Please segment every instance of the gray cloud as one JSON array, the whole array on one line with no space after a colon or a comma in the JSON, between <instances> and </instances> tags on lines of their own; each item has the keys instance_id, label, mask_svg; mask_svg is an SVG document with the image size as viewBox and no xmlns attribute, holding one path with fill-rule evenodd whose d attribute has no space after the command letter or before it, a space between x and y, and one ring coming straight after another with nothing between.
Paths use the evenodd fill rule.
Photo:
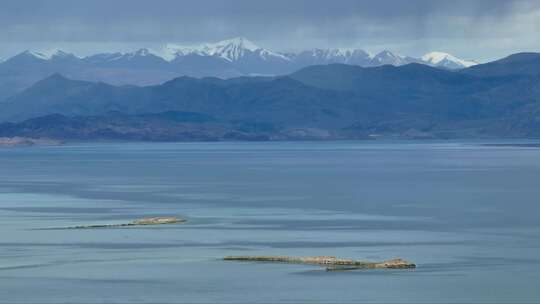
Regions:
<instances>
[{"instance_id":1,"label":"gray cloud","mask_svg":"<svg viewBox=\"0 0 540 304\"><path fill-rule=\"evenodd\" d=\"M373 52L386 48L414 56L430 50L445 50L463 57L487 60L520 51L540 51L540 44L535 37L536 29L540 28L540 0L466 0L448 1L426 0L383 0L373 1L351 0L286 0L268 1L246 0L208 0L190 1L156 0L152 1L124 0L107 1L103 0L81 1L69 0L21 0L15 1L3 0L0 5L0 57L29 48L46 48L58 46L82 53L88 53L109 48L121 50L144 46L151 46L167 42L193 43L216 40L238 36L245 36L265 47L280 50L290 50L314 47L361 47Z\"/></svg>"}]
</instances>

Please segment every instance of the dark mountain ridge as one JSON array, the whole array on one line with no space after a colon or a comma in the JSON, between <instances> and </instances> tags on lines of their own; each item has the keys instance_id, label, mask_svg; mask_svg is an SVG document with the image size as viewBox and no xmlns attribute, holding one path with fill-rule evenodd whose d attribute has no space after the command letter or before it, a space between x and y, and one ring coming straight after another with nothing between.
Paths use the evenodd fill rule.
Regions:
<instances>
[{"instance_id":1,"label":"dark mountain ridge","mask_svg":"<svg viewBox=\"0 0 540 304\"><path fill-rule=\"evenodd\" d=\"M502 59L484 64L477 65L463 70L460 72L467 74L482 77L518 76L516 75L529 76L540 75L540 53L534 53L531 52L527 53L519 53L511 55Z\"/></svg>"},{"instance_id":2,"label":"dark mountain ridge","mask_svg":"<svg viewBox=\"0 0 540 304\"><path fill-rule=\"evenodd\" d=\"M229 79L180 77L159 85L143 87L127 86L114 86L106 84L72 80L57 74L41 81L30 88L4 102L0 120L18 122L17 126L22 127L21 121L57 113L75 120L91 121L82 117L92 116L97 121L111 120L109 113L114 112L131 117L130 124L136 118L148 121L144 115L172 112L188 112L213 117L213 122L230 131L241 125L265 126L265 133L249 135L270 138L287 138L289 130L295 130L312 138L364 138L368 136L427 137L449 137L522 136L533 137L539 134L540 75L532 74L527 71L516 73L501 73L503 65L509 71L513 65L524 66L527 61L534 65L538 57L530 54L519 54L493 64L497 67L491 75L485 67L479 77L473 67L456 73L419 64L365 68L341 64L312 66L283 77L244 77ZM203 122L199 127L211 122ZM214 138L224 138L222 134Z\"/></svg>"}]
</instances>

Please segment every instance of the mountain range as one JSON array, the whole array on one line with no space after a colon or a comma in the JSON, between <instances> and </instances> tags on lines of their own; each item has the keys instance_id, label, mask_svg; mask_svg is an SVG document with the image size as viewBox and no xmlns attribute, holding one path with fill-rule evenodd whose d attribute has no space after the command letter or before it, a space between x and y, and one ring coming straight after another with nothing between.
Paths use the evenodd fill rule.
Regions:
<instances>
[{"instance_id":1,"label":"mountain range","mask_svg":"<svg viewBox=\"0 0 540 304\"><path fill-rule=\"evenodd\" d=\"M540 53L521 53L493 62L458 70L441 69L423 64L413 63L397 66L388 65L368 67L346 64L334 64L310 66L284 76L264 76L223 79L214 77L198 78L182 76L159 85L143 86L117 86L100 82L73 80L59 74L54 74L2 102L0 116L0 136L34 136L64 139L195 140L271 140L372 138L376 137L421 138L540 137Z\"/></svg>"},{"instance_id":2,"label":"mountain range","mask_svg":"<svg viewBox=\"0 0 540 304\"><path fill-rule=\"evenodd\" d=\"M420 58L401 56L388 51L383 51L375 55L371 55L361 49L315 49L291 53L276 52L258 46L244 38L235 38L214 43L210 43L194 46L183 46L169 43L159 50L142 49L126 53L104 53L81 57L59 50L44 52L26 51L0 62L0 100L22 91L38 81L55 73L60 73L68 78L98 82L103 82L115 85L156 85L180 76L232 78L243 76L272 76L289 74L307 66L338 63L368 67L387 65L399 66L411 63L419 63L447 69L460 69L477 64L472 61L463 60L446 53L436 52L429 53Z\"/></svg>"}]
</instances>

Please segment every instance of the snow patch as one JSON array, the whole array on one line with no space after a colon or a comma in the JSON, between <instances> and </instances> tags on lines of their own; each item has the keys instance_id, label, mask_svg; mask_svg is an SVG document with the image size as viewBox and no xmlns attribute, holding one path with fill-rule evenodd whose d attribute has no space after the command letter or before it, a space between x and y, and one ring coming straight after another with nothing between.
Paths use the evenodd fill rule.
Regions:
<instances>
[{"instance_id":1,"label":"snow patch","mask_svg":"<svg viewBox=\"0 0 540 304\"><path fill-rule=\"evenodd\" d=\"M314 49L310 51L312 57L314 57L329 60L337 58L341 58L346 59L353 57L361 57L370 58L370 55L366 52L360 49L346 48L336 48L332 49Z\"/></svg>"},{"instance_id":2,"label":"snow patch","mask_svg":"<svg viewBox=\"0 0 540 304\"><path fill-rule=\"evenodd\" d=\"M454 64L465 68L472 66L479 64L477 62L468 60L464 60L456 57L448 53L440 52L430 52L421 57L422 61L434 65L447 65Z\"/></svg>"},{"instance_id":3,"label":"snow patch","mask_svg":"<svg viewBox=\"0 0 540 304\"><path fill-rule=\"evenodd\" d=\"M26 51L23 53L42 60L49 60L57 58L62 58L69 57L73 56L79 58L73 54L65 52L60 49L47 49L49 50L35 51Z\"/></svg>"},{"instance_id":4,"label":"snow patch","mask_svg":"<svg viewBox=\"0 0 540 304\"><path fill-rule=\"evenodd\" d=\"M372 60L375 64L380 65L386 65L388 64L397 66L402 65L409 63L406 57L402 56L403 55L396 54L388 50L383 50L372 58Z\"/></svg>"}]
</instances>

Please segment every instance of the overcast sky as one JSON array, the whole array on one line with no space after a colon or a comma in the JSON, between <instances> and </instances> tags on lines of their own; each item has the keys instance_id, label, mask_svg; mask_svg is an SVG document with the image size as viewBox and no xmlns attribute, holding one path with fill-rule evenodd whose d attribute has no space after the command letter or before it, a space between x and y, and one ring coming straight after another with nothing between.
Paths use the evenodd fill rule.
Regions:
<instances>
[{"instance_id":1,"label":"overcast sky","mask_svg":"<svg viewBox=\"0 0 540 304\"><path fill-rule=\"evenodd\" d=\"M260 46L280 51L287 51L307 48L346 47L362 48L372 53L385 49L408 55L418 56L426 52L435 50L446 51L463 58L485 61L522 51L540 51L540 0L440 0L264 0L66 0L0 0L0 57L6 57L26 49L39 50L57 47L83 55L106 50L125 51L141 47L153 47L169 42L188 44L225 39L238 36L246 37Z\"/></svg>"}]
</instances>

